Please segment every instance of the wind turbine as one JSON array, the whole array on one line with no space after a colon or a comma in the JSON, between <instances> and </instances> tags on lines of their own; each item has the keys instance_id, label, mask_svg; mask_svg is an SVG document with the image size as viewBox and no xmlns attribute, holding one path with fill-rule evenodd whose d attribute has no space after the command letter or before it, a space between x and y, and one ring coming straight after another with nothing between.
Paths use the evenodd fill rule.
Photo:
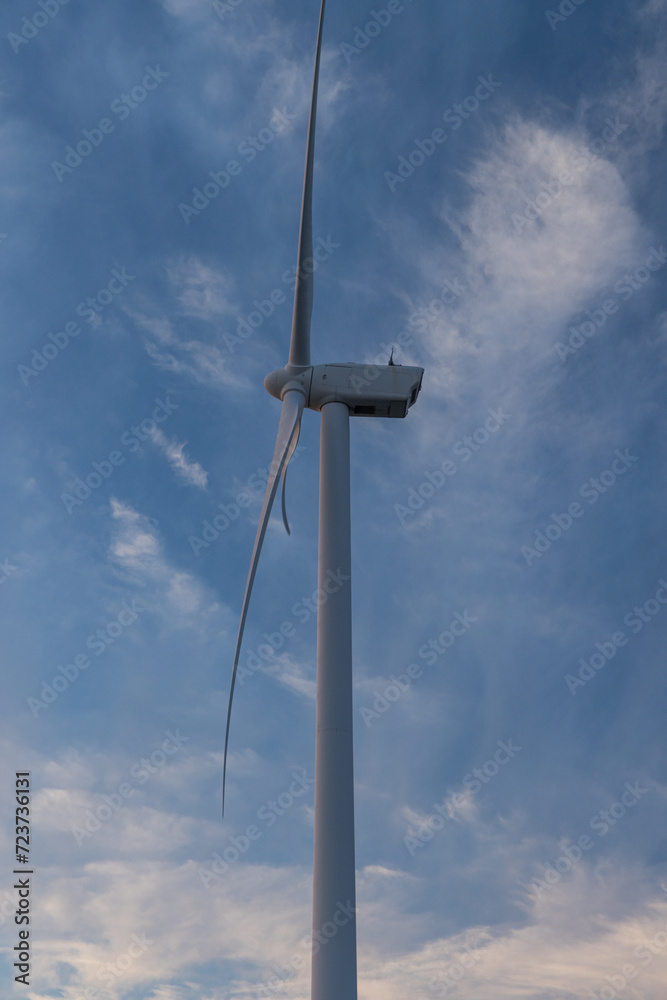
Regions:
<instances>
[{"instance_id":1,"label":"wind turbine","mask_svg":"<svg viewBox=\"0 0 667 1000\"><path fill-rule=\"evenodd\" d=\"M285 505L285 480L288 464L297 446L303 410L308 408L321 413L318 590L324 596L317 617L316 733L314 840L313 939L327 942L313 949L311 1000L357 1000L352 691L349 416L404 417L420 391L423 368L393 365L371 367L352 363L310 364L310 332L313 296L312 248L312 194L317 98L325 0L321 1L309 122L290 351L287 365L267 375L264 385L269 393L282 401L278 433L255 540L241 614L231 680L224 749L222 810L224 815L226 768L232 703L244 629L259 558L277 488L281 478L283 520L289 534ZM330 590L332 571L348 584ZM343 911L346 915L342 923L335 918Z\"/></svg>"}]
</instances>

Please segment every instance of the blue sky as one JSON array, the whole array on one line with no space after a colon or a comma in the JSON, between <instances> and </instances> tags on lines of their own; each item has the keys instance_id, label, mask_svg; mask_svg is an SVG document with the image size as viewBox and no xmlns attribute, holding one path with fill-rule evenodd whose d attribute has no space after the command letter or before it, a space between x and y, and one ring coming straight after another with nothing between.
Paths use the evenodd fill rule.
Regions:
<instances>
[{"instance_id":1,"label":"blue sky","mask_svg":"<svg viewBox=\"0 0 667 1000\"><path fill-rule=\"evenodd\" d=\"M664 544L667 221L664 136L667 101L665 2L409 2L376 5L330 0L326 14L316 154L314 233L320 240L312 334L313 361L386 362L393 343L397 362L425 368L422 396L405 421L355 420L351 426L359 991L360 1000L451 997L460 1000L661 1000L667 964L667 879L664 646L667 621L667 549ZM307 607L316 583L319 420L308 411L288 481L289 539L277 511L270 524L251 605L231 733L225 822L219 819L224 724L237 622L280 408L261 384L287 358L306 128L318 5L302 0L141 0L93 4L7 1L2 12L0 220L3 298L2 691L3 828L2 975L13 990L13 774L32 771L35 871L32 985L15 989L32 1000L234 1000L268 995L303 1000L309 991L316 616Z\"/></svg>"}]
</instances>

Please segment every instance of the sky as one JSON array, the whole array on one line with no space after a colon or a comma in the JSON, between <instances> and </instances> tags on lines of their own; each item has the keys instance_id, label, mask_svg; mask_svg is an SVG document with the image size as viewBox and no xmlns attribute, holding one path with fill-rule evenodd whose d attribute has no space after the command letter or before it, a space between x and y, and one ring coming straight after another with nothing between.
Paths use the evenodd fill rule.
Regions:
<instances>
[{"instance_id":1,"label":"sky","mask_svg":"<svg viewBox=\"0 0 667 1000\"><path fill-rule=\"evenodd\" d=\"M667 548L665 544L667 277L667 33L665 0L564 0L549 7L523 0L379 0L378 5L329 0L325 19L315 165L313 362L399 363L424 368L423 390L405 420L354 419L351 426L357 916L359 1000L662 1000L667 972L667 764L664 747ZM280 406L263 388L264 375L287 362L307 120L318 13L317 0L107 0L7 0L2 9L0 242L3 319L0 593L2 815L0 957L3 995L39 1000L303 1000L310 996L315 679L319 418L307 410L288 480L289 538L276 509L269 526L248 617L231 727L225 819L220 817L224 728L236 631ZM30 983L16 983L15 773L30 772Z\"/></svg>"}]
</instances>

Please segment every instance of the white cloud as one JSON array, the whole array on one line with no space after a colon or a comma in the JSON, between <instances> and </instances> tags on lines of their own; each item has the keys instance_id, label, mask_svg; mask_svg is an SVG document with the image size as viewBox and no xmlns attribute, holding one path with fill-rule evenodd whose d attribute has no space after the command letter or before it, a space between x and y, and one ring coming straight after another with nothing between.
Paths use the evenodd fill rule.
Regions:
<instances>
[{"instance_id":1,"label":"white cloud","mask_svg":"<svg viewBox=\"0 0 667 1000\"><path fill-rule=\"evenodd\" d=\"M596 124L562 127L547 121L512 115L500 130L489 129L484 151L464 174L470 190L467 205L455 208L447 202L440 207L440 218L458 236L459 248L444 253L413 232L410 220L406 224L425 281L430 290L440 289L445 278L458 275L468 290L431 322L425 334L415 337L428 347L436 364L429 363L428 383L456 400L467 384L471 364L502 392L498 379L497 357L510 351L513 365L503 364L505 378L521 385L524 401L534 392L540 396L559 373L552 365L555 343L564 338L582 310L598 307L624 272L643 263L657 236L643 225L635 207L635 188L643 183L646 156L661 140L667 115L667 79L664 71L666 50L664 29L660 29L651 51L637 52L635 77L594 105L582 98L579 118ZM581 153L604 133L604 149ZM571 172L571 182L564 185L557 182L564 170ZM616 124L615 135L603 131L610 120Z\"/></svg>"},{"instance_id":2,"label":"white cloud","mask_svg":"<svg viewBox=\"0 0 667 1000\"><path fill-rule=\"evenodd\" d=\"M645 158L647 154L659 147L663 141L667 111L667 76L665 69L667 58L667 32L663 24L658 29L654 49L650 52L636 52L636 79L631 87L619 90L610 95L608 105L611 113L616 113L630 124L632 140L622 148L621 162L631 176L636 173L635 180L643 183L647 178Z\"/></svg>"},{"instance_id":3,"label":"white cloud","mask_svg":"<svg viewBox=\"0 0 667 1000\"><path fill-rule=\"evenodd\" d=\"M181 479L190 485L194 485L202 489L206 489L208 478L208 474L199 463L188 460L184 453L184 449L187 442L179 444L169 441L160 429L156 428L151 435L153 442L163 450L170 463Z\"/></svg>"},{"instance_id":4,"label":"white cloud","mask_svg":"<svg viewBox=\"0 0 667 1000\"><path fill-rule=\"evenodd\" d=\"M222 1000L229 995L256 996L260 985L276 979L276 967L289 971L279 994L289 1000L302 1000L309 988L310 871L297 866L266 864L256 857L241 858L207 888L198 871L212 862L201 854L204 842L220 851L238 831L220 831L219 824L149 805L144 793L170 791L177 803L197 772L217 769L215 755L192 753L188 746L156 775L69 858L76 866L48 863L40 867L40 946L34 956L34 994L66 986L70 1000L83 1000L87 988L102 985L103 970L117 969L107 985L106 1000L121 1000L133 989L166 1000L187 981L192 965L213 967L209 979L200 975L187 994L197 1000ZM471 835L484 841L484 871L509 870L523 919L442 933L456 919L454 895L435 902L435 913L413 906L425 886L423 877L377 863L357 872L360 995L371 1000L402 1000L406 996L456 996L461 1000L524 1000L536 996L571 1000L625 978L629 989L620 995L646 1000L662 1000L667 942L667 883L659 888L643 869L585 855L548 890L537 891L525 881L525 844L496 820L485 823L472 813L467 818ZM129 762L97 756L93 761L69 750L56 761L33 762L38 772L49 776L49 786L37 790L33 802L36 822L49 833L52 855L61 856L59 834L69 839L72 827L103 801L91 785L106 777L106 792L112 791ZM93 852L101 853L105 861L90 860Z\"/></svg>"},{"instance_id":5,"label":"white cloud","mask_svg":"<svg viewBox=\"0 0 667 1000\"><path fill-rule=\"evenodd\" d=\"M569 337L569 326L584 319L583 310L600 307L624 273L644 263L654 237L643 225L634 207L632 192L617 162L602 155L590 163L577 160L581 147L593 138L581 130L559 128L515 115L501 129L488 131L486 147L465 173L470 197L461 208L446 202L439 209L440 218L458 238L458 248L415 237L409 219L405 224L410 250L419 264L423 280L423 294L410 302L411 313L439 295L445 279L457 277L466 290L432 319L413 336L427 368L421 409L432 408L431 419L422 418L417 431L425 460L431 462L457 439L446 442L439 417L446 399L450 431L460 437L472 407L503 406L512 416L509 434L537 434L556 418L557 389L564 374L555 346ZM604 436L619 438L621 430L608 427L577 428L578 449ZM497 454L506 455L505 431L502 440L484 453L484 466ZM440 501L424 512L427 519L439 517ZM557 178L568 169L572 181L563 185ZM559 412L557 418L567 424L570 417ZM624 142L623 131L610 145Z\"/></svg>"},{"instance_id":6,"label":"white cloud","mask_svg":"<svg viewBox=\"0 0 667 1000\"><path fill-rule=\"evenodd\" d=\"M65 788L85 786L92 782L93 772L89 760L83 760L77 752L71 749L66 749L59 761L53 760L43 763L42 772L46 781Z\"/></svg>"},{"instance_id":7,"label":"white cloud","mask_svg":"<svg viewBox=\"0 0 667 1000\"><path fill-rule=\"evenodd\" d=\"M144 860L87 863L74 875L53 869L42 872L43 931L35 971L37 986L58 984L58 962L67 962L75 968L69 995L78 1000L85 987L99 983L99 967L126 953L133 934L150 944L110 987L110 1000L140 987L168 997L174 980L186 977L189 964L219 963L234 982L200 983L191 995L198 998L255 995L262 984L276 979L275 967L287 970L280 993L287 1000L300 1000L308 992L309 974L310 876L299 868L236 864L206 890L195 861L173 864ZM542 899L530 900L525 926L472 927L448 936L433 936L428 915L405 912L405 898L415 881L404 873L373 866L358 874L359 994L370 1000L403 1000L405 996L444 997L450 991L462 1000L491 996L496 1000L522 1000L534 996L579 998L585 990L597 991L633 970L630 986L642 1000L662 1000L667 898L655 898L620 913L615 899L622 898L635 872L615 870L578 871ZM151 837L176 846L180 841L177 831L158 815L147 832L146 851ZM416 937L427 941L416 949L409 946ZM657 954L642 949L651 941ZM403 931L387 936L387 927Z\"/></svg>"},{"instance_id":8,"label":"white cloud","mask_svg":"<svg viewBox=\"0 0 667 1000\"><path fill-rule=\"evenodd\" d=\"M175 338L173 344L173 351L169 352L162 350L153 343L146 342L146 350L159 369L184 376L201 385L239 389L249 387L249 381L229 369L226 355L218 348L195 339L179 340Z\"/></svg>"},{"instance_id":9,"label":"white cloud","mask_svg":"<svg viewBox=\"0 0 667 1000\"><path fill-rule=\"evenodd\" d=\"M212 0L161 0L163 7L168 14L188 20L209 20L214 14L214 10Z\"/></svg>"},{"instance_id":10,"label":"white cloud","mask_svg":"<svg viewBox=\"0 0 667 1000\"><path fill-rule=\"evenodd\" d=\"M448 331L449 336L444 344L434 331L430 345L440 359L453 346L455 336L471 339L481 351L499 341L506 347L509 341L519 348L546 347L570 316L587 305L592 294L600 292L648 247L648 236L643 234L627 188L615 165L604 158L575 166L578 150L585 139L584 135L568 134L517 117L493 138L485 154L472 167L466 176L472 192L469 206L461 214L445 208L442 216L458 234L465 257L465 271L472 295L464 299ZM545 206L536 218L525 217L536 213L527 207L544 194ZM573 182L561 186L557 179L567 169ZM550 194L546 185L557 180Z\"/></svg>"},{"instance_id":11,"label":"white cloud","mask_svg":"<svg viewBox=\"0 0 667 1000\"><path fill-rule=\"evenodd\" d=\"M185 975L190 964L223 962L255 967L258 984L268 972L271 955L282 956L291 945L292 927L309 927L307 877L294 869L242 866L232 867L223 883L207 891L197 873L198 864L191 860L176 866L150 861L137 863L103 862L86 864L74 877L65 877L57 871L44 872L48 885L43 891L44 928L39 958L35 962L34 972L38 987L59 983L58 963L67 962L76 970L69 987L71 1000L80 1000L87 987L101 984L101 967L127 953L133 934L148 945L108 987L110 1000L120 1000L131 989L141 987L158 991L171 988L170 980ZM150 833L154 840L173 842L170 827L160 831L158 821ZM211 992L201 985L193 997L224 996L228 990ZM241 990L255 985L250 978L238 984Z\"/></svg>"},{"instance_id":12,"label":"white cloud","mask_svg":"<svg viewBox=\"0 0 667 1000\"><path fill-rule=\"evenodd\" d=\"M291 690L313 700L315 700L316 686L312 671L297 662L286 652L275 657L263 670L275 678Z\"/></svg>"},{"instance_id":13,"label":"white cloud","mask_svg":"<svg viewBox=\"0 0 667 1000\"><path fill-rule=\"evenodd\" d=\"M206 594L201 584L189 574L170 565L163 552L161 543L149 519L113 497L111 503L112 516L115 522L115 529L110 548L110 555L115 563L143 593L152 590L151 599L162 609L169 619L175 610L186 617L199 615L204 611L214 611L218 605L205 606Z\"/></svg>"},{"instance_id":14,"label":"white cloud","mask_svg":"<svg viewBox=\"0 0 667 1000\"><path fill-rule=\"evenodd\" d=\"M146 351L160 369L186 377L199 384L222 388L246 388L250 385L245 378L229 367L230 354L218 346L221 332L219 323L234 320L238 313L238 306L231 298L234 286L233 280L227 271L206 266L196 257L183 257L166 265L169 286L178 303L176 313L182 319L177 333L174 323L162 315L156 315L157 307L146 301L140 310L124 302L122 307L138 327L148 334L145 344ZM208 328L209 339L181 333L181 326L191 327L193 321Z\"/></svg>"},{"instance_id":15,"label":"white cloud","mask_svg":"<svg viewBox=\"0 0 667 1000\"><path fill-rule=\"evenodd\" d=\"M210 322L222 316L235 316L239 309L230 297L235 285L234 279L229 272L223 269L216 269L206 265L197 257L182 258L167 265L168 279L179 301L181 315L195 318Z\"/></svg>"}]
</instances>

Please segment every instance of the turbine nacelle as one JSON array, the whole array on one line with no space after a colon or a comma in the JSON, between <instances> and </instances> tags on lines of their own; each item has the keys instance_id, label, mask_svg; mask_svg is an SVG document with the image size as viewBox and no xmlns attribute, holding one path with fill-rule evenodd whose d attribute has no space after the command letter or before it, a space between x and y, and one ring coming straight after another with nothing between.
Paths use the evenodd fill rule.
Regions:
<instances>
[{"instance_id":1,"label":"turbine nacelle","mask_svg":"<svg viewBox=\"0 0 667 1000\"><path fill-rule=\"evenodd\" d=\"M424 370L418 367L394 365L367 365L351 363L334 363L305 367L288 365L269 374L263 383L270 394L282 400L286 391L297 391L302 393L305 399L305 407L319 411L327 403L337 401L347 405L352 416L405 417L410 406L414 404L421 387Z\"/></svg>"}]
</instances>

